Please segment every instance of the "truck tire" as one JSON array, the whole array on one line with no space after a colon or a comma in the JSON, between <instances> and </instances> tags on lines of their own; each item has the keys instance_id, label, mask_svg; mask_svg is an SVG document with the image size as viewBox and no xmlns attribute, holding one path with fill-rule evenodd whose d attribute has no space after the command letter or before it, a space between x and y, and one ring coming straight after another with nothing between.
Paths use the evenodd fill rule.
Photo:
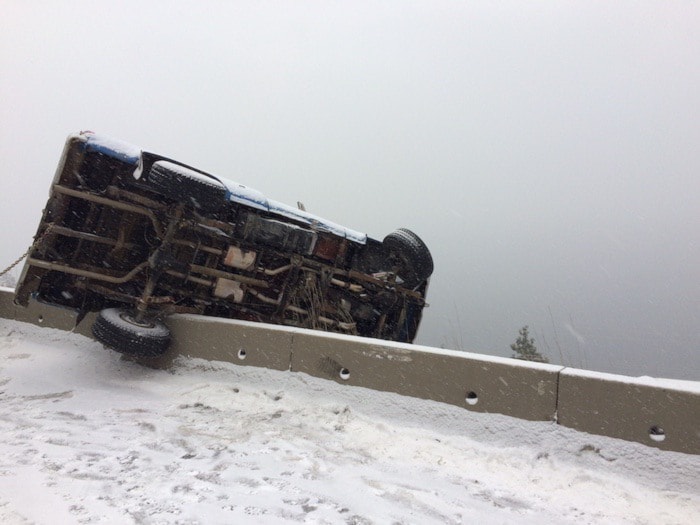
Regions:
<instances>
[{"instance_id":1,"label":"truck tire","mask_svg":"<svg viewBox=\"0 0 700 525\"><path fill-rule=\"evenodd\" d=\"M163 355L168 349L171 338L170 330L161 322L155 320L146 322L136 322L133 316L127 310L115 308L101 310L92 328L92 332L96 339L106 346L120 353L136 357L157 357Z\"/></svg>"},{"instance_id":2,"label":"truck tire","mask_svg":"<svg viewBox=\"0 0 700 525\"><path fill-rule=\"evenodd\" d=\"M211 212L221 209L225 201L226 187L218 180L193 170L168 161L157 161L152 166L148 174L147 180L151 188L158 193L170 199L187 202L202 211Z\"/></svg>"},{"instance_id":3,"label":"truck tire","mask_svg":"<svg viewBox=\"0 0 700 525\"><path fill-rule=\"evenodd\" d=\"M399 260L399 268L398 273L407 288L412 288L429 278L433 271L434 267L432 257L428 248L416 234L409 230L404 228L400 228L386 236L383 241L384 245L393 256Z\"/></svg>"}]
</instances>

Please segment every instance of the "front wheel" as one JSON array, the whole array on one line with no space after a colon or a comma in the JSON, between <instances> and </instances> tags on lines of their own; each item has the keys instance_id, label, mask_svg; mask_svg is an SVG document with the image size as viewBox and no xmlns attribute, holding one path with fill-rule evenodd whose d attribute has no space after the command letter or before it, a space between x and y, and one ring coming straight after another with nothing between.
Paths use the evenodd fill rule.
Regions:
<instances>
[{"instance_id":1,"label":"front wheel","mask_svg":"<svg viewBox=\"0 0 700 525\"><path fill-rule=\"evenodd\" d=\"M383 243L393 257L398 260L398 273L406 286L412 288L429 278L434 269L433 260L429 250L422 240L413 232L405 228L401 228L389 234L384 238Z\"/></svg>"},{"instance_id":2,"label":"front wheel","mask_svg":"<svg viewBox=\"0 0 700 525\"><path fill-rule=\"evenodd\" d=\"M167 351L171 338L170 331L166 325L157 320L143 321L137 321L134 315L127 310L115 308L101 310L92 328L92 332L96 339L107 347L124 354L136 357L159 357Z\"/></svg>"}]
</instances>

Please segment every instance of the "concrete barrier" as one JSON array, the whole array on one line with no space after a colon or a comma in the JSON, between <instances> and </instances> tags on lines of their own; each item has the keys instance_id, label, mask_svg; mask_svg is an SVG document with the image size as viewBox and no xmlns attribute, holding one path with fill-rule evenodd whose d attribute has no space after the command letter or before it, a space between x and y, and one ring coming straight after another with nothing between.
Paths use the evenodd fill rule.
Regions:
<instances>
[{"instance_id":1,"label":"concrete barrier","mask_svg":"<svg viewBox=\"0 0 700 525\"><path fill-rule=\"evenodd\" d=\"M14 290L10 288L4 287L0 287L0 317L11 319L16 319L16 314L15 309L18 307L13 303L14 294Z\"/></svg>"},{"instance_id":2,"label":"concrete barrier","mask_svg":"<svg viewBox=\"0 0 700 525\"><path fill-rule=\"evenodd\" d=\"M15 307L15 320L68 331L74 330L78 322L78 312L74 310L66 308L51 306L32 299L26 308L18 306Z\"/></svg>"},{"instance_id":3,"label":"concrete barrier","mask_svg":"<svg viewBox=\"0 0 700 525\"><path fill-rule=\"evenodd\" d=\"M145 364L160 368L169 366L174 358L180 355L212 360L227 361L241 365L256 366L279 370L290 370L292 330L284 327L243 321L191 315L174 315L169 318L167 323L172 333L173 342L167 354L159 358L151 359L138 359ZM81 320L76 310L52 306L32 299L26 308L15 305L13 301L14 290L0 287L0 316L41 326L75 332L93 339L91 329L97 314L91 311Z\"/></svg>"},{"instance_id":4,"label":"concrete barrier","mask_svg":"<svg viewBox=\"0 0 700 525\"><path fill-rule=\"evenodd\" d=\"M588 433L603 435L641 443L663 449L693 454L700 454L700 382L695 382L648 378L628 378L623 376L571 369L565 369L559 374L558 421L561 425Z\"/></svg>"},{"instance_id":5,"label":"concrete barrier","mask_svg":"<svg viewBox=\"0 0 700 525\"><path fill-rule=\"evenodd\" d=\"M293 331L284 327L243 321L190 315L175 315L167 320L174 340L168 353L211 360L226 361L245 366L254 366L280 370L289 370Z\"/></svg>"},{"instance_id":6,"label":"concrete barrier","mask_svg":"<svg viewBox=\"0 0 700 525\"><path fill-rule=\"evenodd\" d=\"M504 414L527 420L556 420L559 424L579 431L634 441L662 449L700 455L700 382L627 377L482 355L249 322L190 315L177 315L167 319L173 335L173 344L168 354L161 359L143 361L150 366L168 366L173 357L181 355L308 374L351 386L357 386L456 405L472 411ZM47 327L70 330L90 337L95 314L90 312L76 327L78 312L32 301L27 309L13 304L14 289L0 288L0 316Z\"/></svg>"},{"instance_id":7,"label":"concrete barrier","mask_svg":"<svg viewBox=\"0 0 700 525\"><path fill-rule=\"evenodd\" d=\"M557 376L562 367L466 353L305 330L294 333L292 352L292 370L346 384L452 404L480 412L500 413L527 420L554 420L556 412Z\"/></svg>"},{"instance_id":8,"label":"concrete barrier","mask_svg":"<svg viewBox=\"0 0 700 525\"><path fill-rule=\"evenodd\" d=\"M26 308L18 306L14 304L14 290L10 288L0 287L0 316L6 318L42 326L70 331L75 327L78 320L78 312L74 310L66 308L52 306L33 299Z\"/></svg>"}]
</instances>

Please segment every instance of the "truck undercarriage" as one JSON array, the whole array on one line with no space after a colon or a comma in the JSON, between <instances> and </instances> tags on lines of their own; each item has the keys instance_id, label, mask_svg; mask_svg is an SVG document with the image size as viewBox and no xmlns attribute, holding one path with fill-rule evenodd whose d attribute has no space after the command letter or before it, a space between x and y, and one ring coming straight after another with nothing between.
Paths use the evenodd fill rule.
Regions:
<instances>
[{"instance_id":1,"label":"truck undercarriage","mask_svg":"<svg viewBox=\"0 0 700 525\"><path fill-rule=\"evenodd\" d=\"M381 242L265 199L253 191L157 155L119 148L92 135L69 136L30 255L17 287L16 302L25 306L32 294L46 302L83 311L101 311L93 330L99 340L126 353L155 356L166 350L170 338L162 320L171 313L191 313L288 325L401 341L413 341L421 316L433 259L418 236L405 229L396 230Z\"/></svg>"}]
</instances>

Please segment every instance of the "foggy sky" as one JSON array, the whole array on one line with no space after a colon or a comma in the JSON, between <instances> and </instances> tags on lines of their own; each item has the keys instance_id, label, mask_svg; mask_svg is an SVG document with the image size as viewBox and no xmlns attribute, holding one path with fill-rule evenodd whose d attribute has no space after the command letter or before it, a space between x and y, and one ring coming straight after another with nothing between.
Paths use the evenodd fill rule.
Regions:
<instances>
[{"instance_id":1,"label":"foggy sky","mask_svg":"<svg viewBox=\"0 0 700 525\"><path fill-rule=\"evenodd\" d=\"M552 362L610 372L700 380L700 4L689 2L401 2L5 2L0 7L0 188L3 231L0 265L4 268L31 243L67 133L88 129L116 137L261 190L268 197L291 204L301 200L309 211L380 239L397 227L408 227L421 236L432 251L436 266L419 343L507 356L521 326L528 325L538 347Z\"/></svg>"}]
</instances>

